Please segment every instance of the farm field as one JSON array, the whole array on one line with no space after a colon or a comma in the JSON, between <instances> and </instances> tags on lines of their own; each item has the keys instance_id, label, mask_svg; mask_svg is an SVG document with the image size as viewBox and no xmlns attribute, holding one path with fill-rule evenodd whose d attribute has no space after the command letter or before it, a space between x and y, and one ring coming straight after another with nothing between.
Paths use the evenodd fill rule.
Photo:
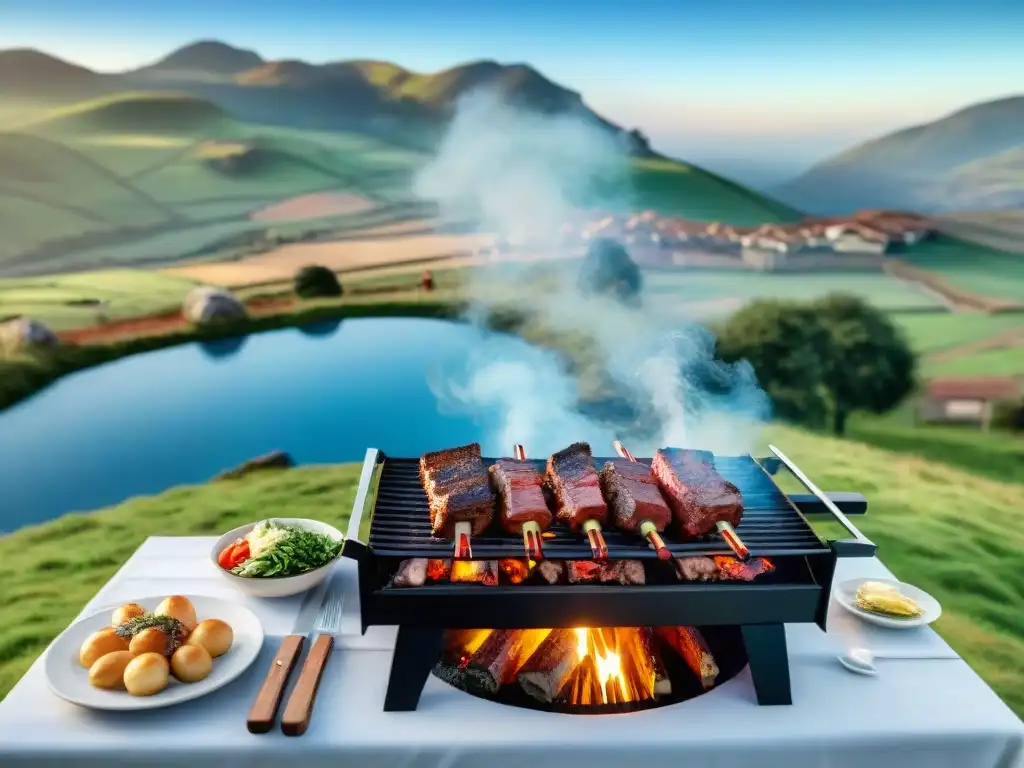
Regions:
<instances>
[{"instance_id":1,"label":"farm field","mask_svg":"<svg viewBox=\"0 0 1024 768\"><path fill-rule=\"evenodd\" d=\"M891 317L904 332L915 351L923 355L994 337L1005 331L1024 326L1024 314L1008 314L994 315L939 312L935 313L892 313Z\"/></svg>"},{"instance_id":2,"label":"farm field","mask_svg":"<svg viewBox=\"0 0 1024 768\"><path fill-rule=\"evenodd\" d=\"M929 362L926 366L927 373L934 376L967 377L985 377L1024 376L1024 335L1016 345L968 352L963 355L935 362Z\"/></svg>"},{"instance_id":3,"label":"farm field","mask_svg":"<svg viewBox=\"0 0 1024 768\"><path fill-rule=\"evenodd\" d=\"M945 279L956 288L989 297L1024 303L1024 259L1020 255L992 249L983 245L964 242L945 237L918 244L906 254L900 254L900 258L914 266L931 271Z\"/></svg>"}]
</instances>

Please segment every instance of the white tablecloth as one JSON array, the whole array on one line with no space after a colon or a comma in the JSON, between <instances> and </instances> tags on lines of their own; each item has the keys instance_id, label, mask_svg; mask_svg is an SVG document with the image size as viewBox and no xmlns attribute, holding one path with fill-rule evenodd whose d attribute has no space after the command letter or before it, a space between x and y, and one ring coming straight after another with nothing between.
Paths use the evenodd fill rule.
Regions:
<instances>
[{"instance_id":1,"label":"white tablecloth","mask_svg":"<svg viewBox=\"0 0 1024 768\"><path fill-rule=\"evenodd\" d=\"M346 765L370 768L524 768L560 768L576 765L598 768L634 763L645 768L678 768L682 764L711 768L875 768L1019 768L1024 765L1024 725L931 629L894 631L868 627L833 605L827 635L813 626L787 626L794 705L764 708L756 704L748 671L702 697L676 705L630 715L595 717L558 715L508 708L468 696L430 677L416 713L384 713L382 707L394 633L386 628L359 638L353 562L342 561L336 574L347 590L342 632L325 673L310 730L301 738L287 738L276 730L260 736L247 733L244 720L282 636L293 631L303 598L265 601L244 598L218 577L208 559L212 538L155 538L148 540L82 612L87 613L134 598L171 593L200 593L246 601L262 618L268 637L260 659L237 681L206 698L167 709L133 713L103 713L78 708L51 695L38 660L0 705L0 767L49 766L61 760L77 766L179 766L219 768L300 765L306 768ZM856 676L840 667L834 655L852 644L930 658L879 661L879 677ZM842 560L835 581L858 576L891 577L879 560Z\"/></svg>"}]
</instances>

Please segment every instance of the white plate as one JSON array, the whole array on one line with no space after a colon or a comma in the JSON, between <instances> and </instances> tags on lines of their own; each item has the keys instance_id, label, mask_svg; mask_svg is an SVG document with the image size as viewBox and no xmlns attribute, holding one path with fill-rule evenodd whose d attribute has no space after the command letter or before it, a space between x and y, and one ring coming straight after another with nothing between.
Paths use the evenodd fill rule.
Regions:
<instances>
[{"instance_id":1,"label":"white plate","mask_svg":"<svg viewBox=\"0 0 1024 768\"><path fill-rule=\"evenodd\" d=\"M236 679L256 660L262 647L264 634L259 618L246 607L217 598L195 595L185 595L193 603L199 621L211 618L221 619L232 627L234 637L232 646L227 653L213 661L213 670L207 678L195 683L183 684L172 678L166 689L152 696L133 696L124 691L111 691L95 688L88 682L88 670L79 664L79 648L92 633L109 626L115 605L75 622L57 638L48 650L44 662L45 673L51 692L70 702L85 707L104 710L144 710L166 707L203 696L224 686ZM137 603L147 610L153 611L167 595L124 601Z\"/></svg>"},{"instance_id":2,"label":"white plate","mask_svg":"<svg viewBox=\"0 0 1024 768\"><path fill-rule=\"evenodd\" d=\"M886 627L899 629L923 626L934 622L941 614L941 607L937 600L927 593L911 585L892 580L872 578L859 578L842 582L833 590L839 604L852 613L867 622ZM923 612L921 616L915 618L901 619L882 615L863 610L856 605L855 594L860 585L869 581L892 585L898 589L901 593L917 602Z\"/></svg>"}]
</instances>

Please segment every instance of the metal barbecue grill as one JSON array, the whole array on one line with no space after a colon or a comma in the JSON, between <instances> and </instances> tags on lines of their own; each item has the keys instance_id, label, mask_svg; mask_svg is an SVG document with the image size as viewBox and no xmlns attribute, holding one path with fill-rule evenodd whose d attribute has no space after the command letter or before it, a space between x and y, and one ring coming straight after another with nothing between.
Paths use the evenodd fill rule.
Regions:
<instances>
[{"instance_id":1,"label":"metal barbecue grill","mask_svg":"<svg viewBox=\"0 0 1024 768\"><path fill-rule=\"evenodd\" d=\"M804 556L829 553L829 547L819 539L803 516L751 456L738 457L716 457L715 464L717 471L741 490L744 502L744 514L737 531L754 557ZM428 499L420 483L418 459L386 459L381 470L369 539L370 549L379 557L414 558L444 558L452 556L453 542L432 537L430 531ZM521 537L507 535L496 520L488 531L472 539L473 559L518 558L524 555ZM588 560L593 556L585 535L572 533L563 523L556 521L549 530L555 536L544 540L545 557L555 560ZM656 559L656 553L644 538L614 529L610 525L603 531L610 559ZM661 535L674 557L728 555L732 554L719 535L686 541L674 537L670 530ZM544 474L545 461L533 461L539 473ZM599 468L612 458L594 458ZM484 458L485 464L492 465L496 458ZM650 459L640 459L644 463L650 465Z\"/></svg>"},{"instance_id":2,"label":"metal barbecue grill","mask_svg":"<svg viewBox=\"0 0 1024 768\"><path fill-rule=\"evenodd\" d=\"M866 512L866 502L860 494L824 494L776 448L774 457L756 460L749 456L714 458L717 471L742 491L745 512L737 530L753 557L770 558L776 569L752 581L687 582L678 580L670 562L659 561L645 539L609 528L605 532L609 560L642 560L646 582L642 585L597 584L497 585L438 583L403 589L389 587L400 563L407 558L450 559L454 543L430 536L428 500L420 484L418 459L388 457L373 448L367 452L353 517L370 516L367 545L351 537L345 542L344 555L358 562L362 631L373 625L399 626L384 710L415 710L424 684L440 654L443 632L448 629L480 629L667 626L740 626L759 704L791 704L791 695L784 623L816 623L824 630L836 561L839 556L873 556L876 548L845 516ZM473 560L523 559L522 539L505 534L497 522L482 535L472 539ZM587 539L556 522L543 546L549 560L591 560ZM732 555L719 537L685 541L666 531L663 539L674 557ZM851 539L822 542L803 515L829 513L849 531ZM788 467L811 493L787 496L771 478L782 465ZM594 459L599 468L608 459Z\"/></svg>"}]
</instances>

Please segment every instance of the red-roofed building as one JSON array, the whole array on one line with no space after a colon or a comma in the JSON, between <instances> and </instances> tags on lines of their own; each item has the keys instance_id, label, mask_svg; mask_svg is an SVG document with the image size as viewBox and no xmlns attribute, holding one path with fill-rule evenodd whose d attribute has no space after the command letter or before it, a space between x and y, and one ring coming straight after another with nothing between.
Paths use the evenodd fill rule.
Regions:
<instances>
[{"instance_id":1,"label":"red-roofed building","mask_svg":"<svg viewBox=\"0 0 1024 768\"><path fill-rule=\"evenodd\" d=\"M988 378L954 379L933 379L927 383L925 391L919 402L917 416L920 422L976 423L987 431L991 419L994 403L1016 400L1022 396L1022 381L1012 378Z\"/></svg>"}]
</instances>

